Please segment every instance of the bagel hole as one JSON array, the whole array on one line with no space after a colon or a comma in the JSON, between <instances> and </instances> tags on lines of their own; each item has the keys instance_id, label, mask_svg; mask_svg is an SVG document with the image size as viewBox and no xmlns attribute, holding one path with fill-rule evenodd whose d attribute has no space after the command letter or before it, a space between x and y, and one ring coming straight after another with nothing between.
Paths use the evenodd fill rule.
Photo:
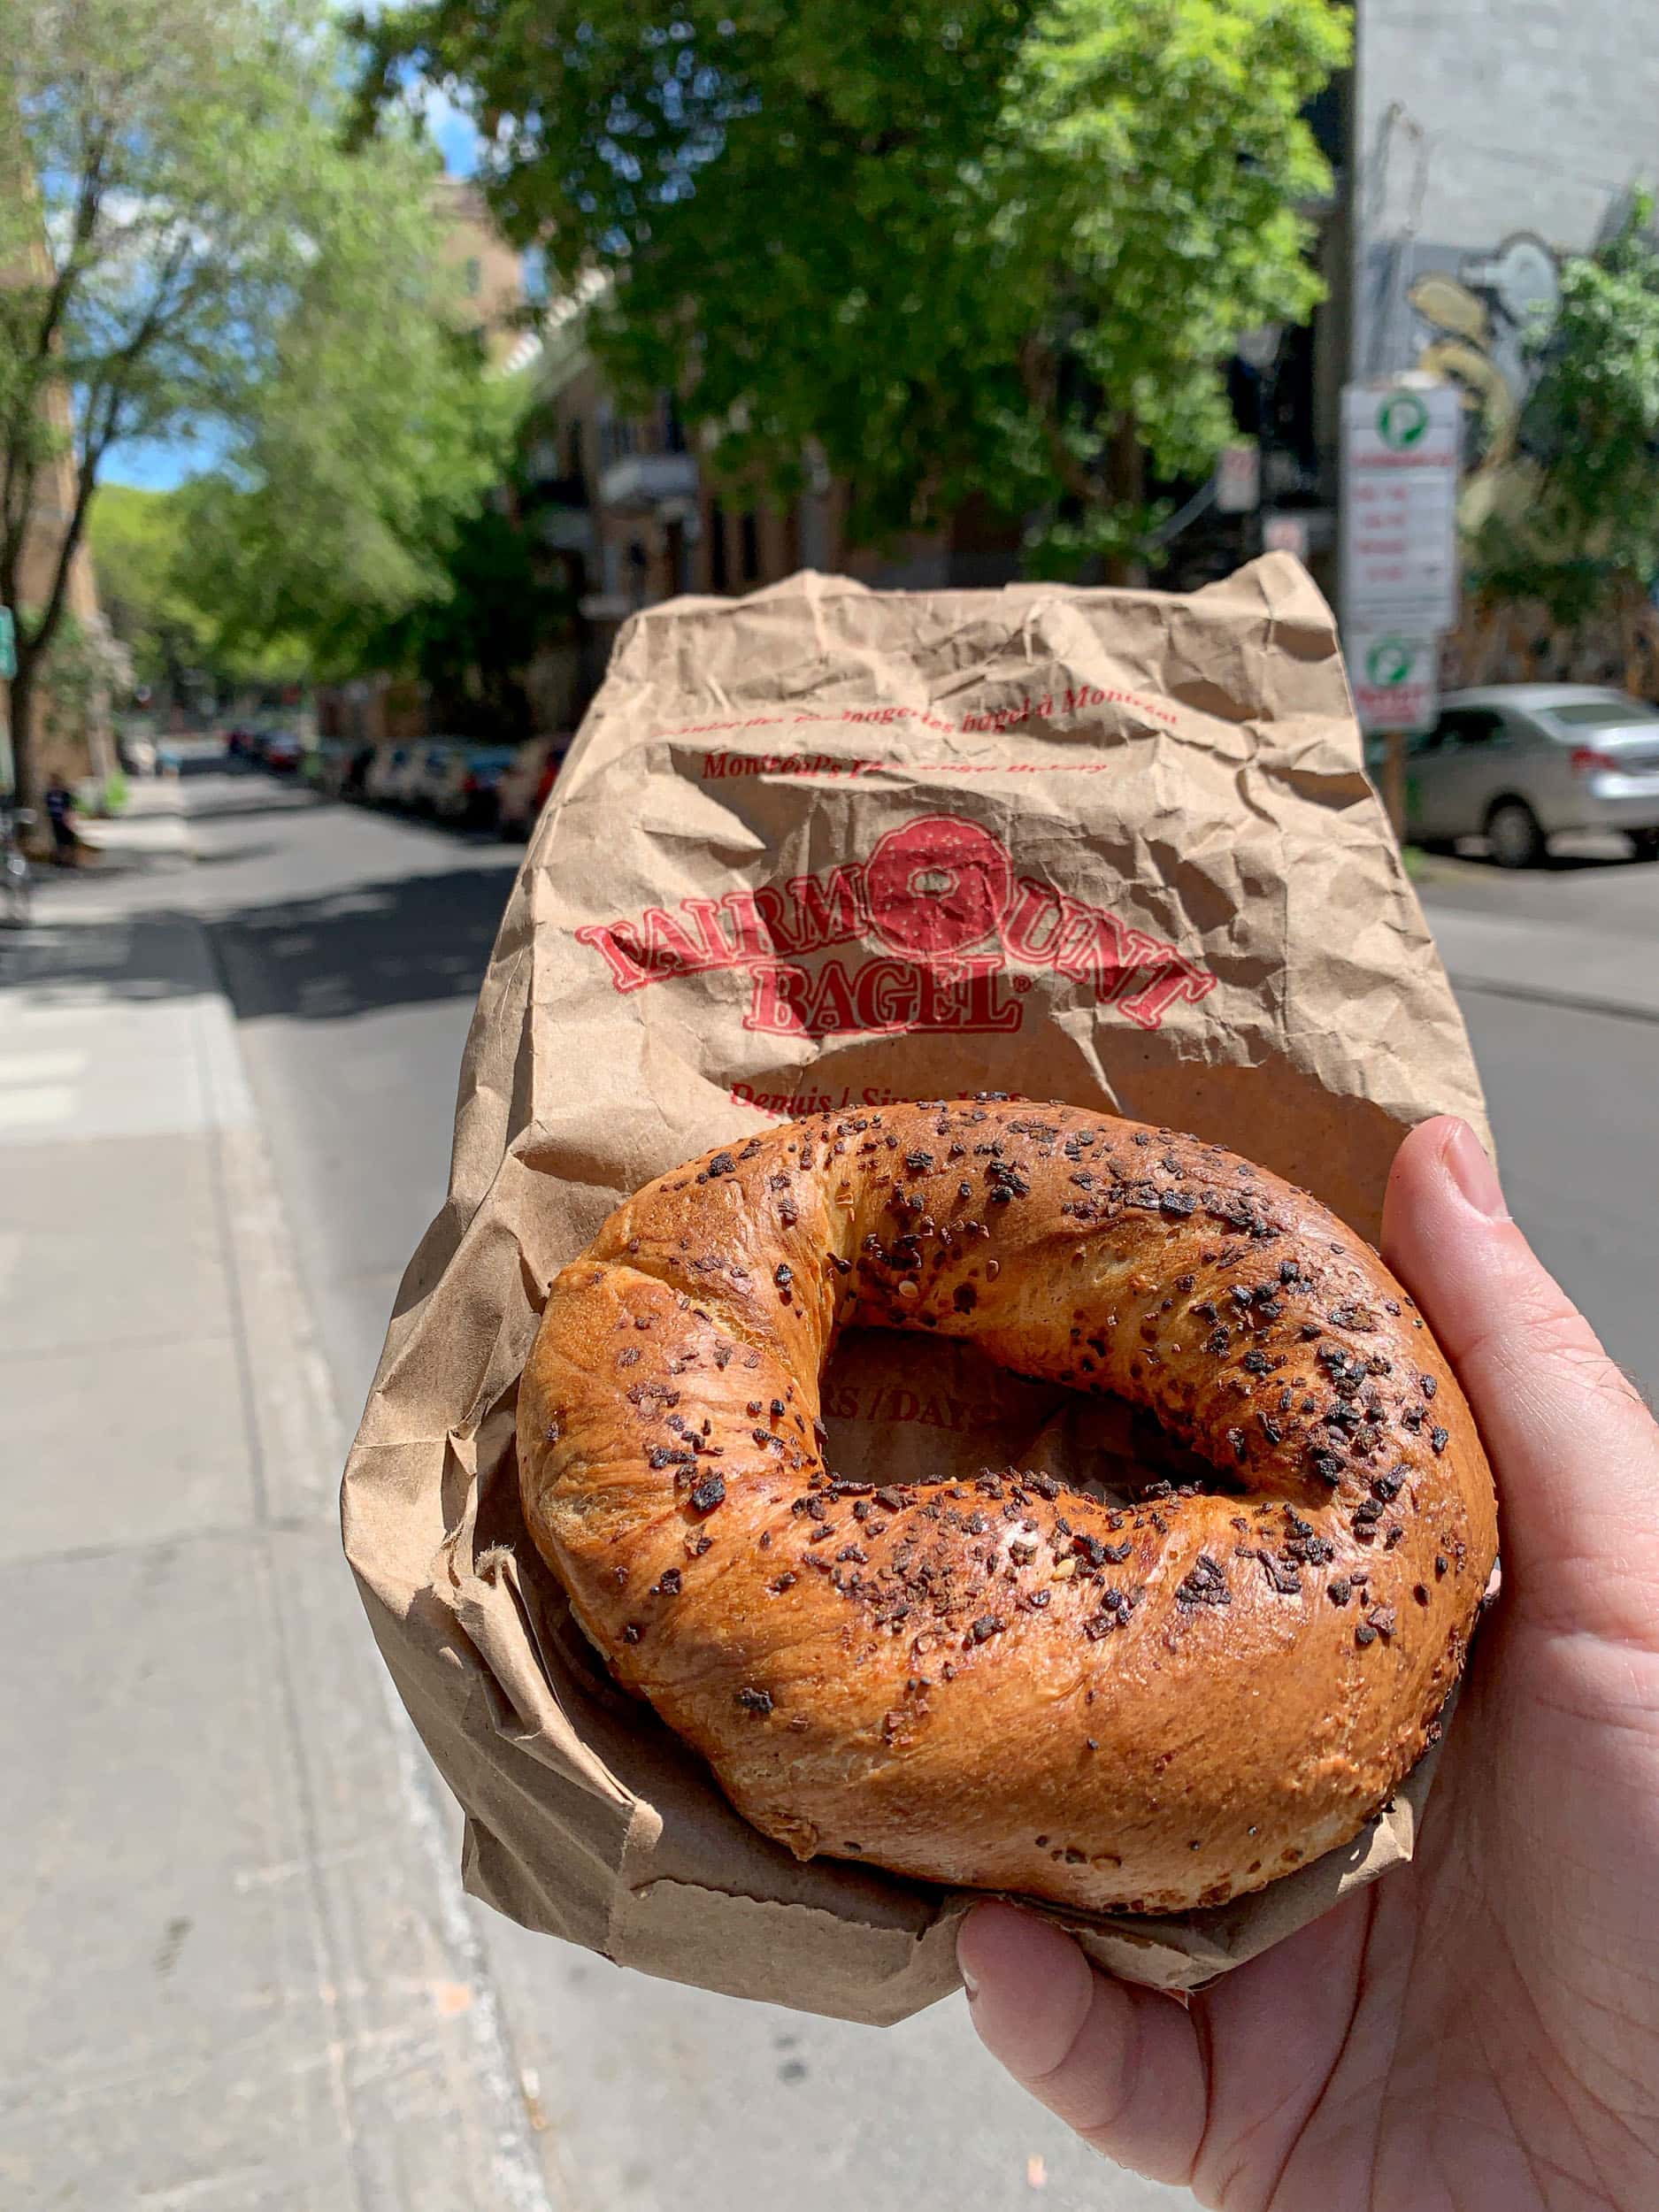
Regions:
<instances>
[{"instance_id":1,"label":"bagel hole","mask_svg":"<svg viewBox=\"0 0 1659 2212\"><path fill-rule=\"evenodd\" d=\"M1194 1486L1214 1494L1241 1494L1243 1491L1167 1433L1155 1417L1114 1395L1087 1394L1016 1375L964 1342L856 1329L841 1337L823 1377L822 1407L827 1468L849 1480L898 1484L958 1481L991 1469L1046 1473L1064 1486L1114 1505L1130 1505L1154 1485Z\"/></svg>"}]
</instances>

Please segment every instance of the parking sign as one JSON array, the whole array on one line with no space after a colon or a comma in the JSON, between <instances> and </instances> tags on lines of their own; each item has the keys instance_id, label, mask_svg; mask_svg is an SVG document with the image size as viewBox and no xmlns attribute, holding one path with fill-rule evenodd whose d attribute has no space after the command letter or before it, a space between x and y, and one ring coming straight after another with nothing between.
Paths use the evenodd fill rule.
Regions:
<instances>
[{"instance_id":1,"label":"parking sign","mask_svg":"<svg viewBox=\"0 0 1659 2212\"><path fill-rule=\"evenodd\" d=\"M1362 632L1351 638L1348 657L1349 675L1361 727L1367 733L1427 733L1438 719L1440 641L1435 635Z\"/></svg>"},{"instance_id":2,"label":"parking sign","mask_svg":"<svg viewBox=\"0 0 1659 2212\"><path fill-rule=\"evenodd\" d=\"M1460 608L1456 507L1462 459L1463 404L1459 391L1449 386L1396 382L1351 386L1344 392L1342 417L1343 595L1345 623L1353 632L1429 634L1454 629Z\"/></svg>"}]
</instances>

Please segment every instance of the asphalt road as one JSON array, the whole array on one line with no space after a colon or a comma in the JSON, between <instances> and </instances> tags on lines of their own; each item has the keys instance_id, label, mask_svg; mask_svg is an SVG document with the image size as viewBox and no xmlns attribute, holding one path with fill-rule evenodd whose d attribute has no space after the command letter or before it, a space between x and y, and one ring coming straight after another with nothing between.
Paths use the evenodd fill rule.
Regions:
<instances>
[{"instance_id":1,"label":"asphalt road","mask_svg":"<svg viewBox=\"0 0 1659 2212\"><path fill-rule=\"evenodd\" d=\"M1102 2167L1002 2079L979 2054L960 2003L945 2004L896 2031L864 2031L649 1982L472 1909L551 2204L590 2212L718 2212L780 2200L796 2212L959 2212L1027 2201L1102 2212L1191 2201ZM457 1070L474 993L518 853L517 849L309 800L253 776L192 778L187 792L199 856L189 902L208 918L347 1427L362 1402L398 1275L440 1199L445 1178ZM1659 1019L1605 1009L1588 973L1583 993L1554 985L1542 999L1478 987L1463 997L1516 1214L1650 1395L1659 1386L1653 1318L1659 1302ZM1430 911L1493 913L1559 942L1564 931L1659 942L1659 869L1591 864L1517 881L1478 866L1440 863L1425 893Z\"/></svg>"}]
</instances>

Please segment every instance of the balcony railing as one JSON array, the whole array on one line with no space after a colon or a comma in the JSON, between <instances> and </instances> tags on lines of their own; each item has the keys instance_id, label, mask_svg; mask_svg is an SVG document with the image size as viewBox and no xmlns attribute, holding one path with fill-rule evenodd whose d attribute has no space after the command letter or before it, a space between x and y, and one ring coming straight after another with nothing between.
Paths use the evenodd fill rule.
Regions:
<instances>
[{"instance_id":1,"label":"balcony railing","mask_svg":"<svg viewBox=\"0 0 1659 2212\"><path fill-rule=\"evenodd\" d=\"M644 511L695 500L698 489L698 471L695 457L686 452L633 453L612 462L601 474L598 495L603 504L626 511Z\"/></svg>"}]
</instances>

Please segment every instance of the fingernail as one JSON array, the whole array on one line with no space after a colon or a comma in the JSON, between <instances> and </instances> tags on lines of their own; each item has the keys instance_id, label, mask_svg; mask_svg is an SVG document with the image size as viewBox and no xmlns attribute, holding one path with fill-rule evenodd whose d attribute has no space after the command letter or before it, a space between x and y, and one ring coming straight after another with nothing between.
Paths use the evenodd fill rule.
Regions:
<instances>
[{"instance_id":1,"label":"fingernail","mask_svg":"<svg viewBox=\"0 0 1659 2212\"><path fill-rule=\"evenodd\" d=\"M977 1980L959 1961L958 1965L964 1987L968 2000L971 2004L977 1999L979 1985Z\"/></svg>"},{"instance_id":2,"label":"fingernail","mask_svg":"<svg viewBox=\"0 0 1659 2212\"><path fill-rule=\"evenodd\" d=\"M1469 1125L1460 1123L1444 1148L1443 1158L1453 1179L1467 1202L1479 1213L1494 1221L1504 1221L1509 1217L1496 1169Z\"/></svg>"}]
</instances>

